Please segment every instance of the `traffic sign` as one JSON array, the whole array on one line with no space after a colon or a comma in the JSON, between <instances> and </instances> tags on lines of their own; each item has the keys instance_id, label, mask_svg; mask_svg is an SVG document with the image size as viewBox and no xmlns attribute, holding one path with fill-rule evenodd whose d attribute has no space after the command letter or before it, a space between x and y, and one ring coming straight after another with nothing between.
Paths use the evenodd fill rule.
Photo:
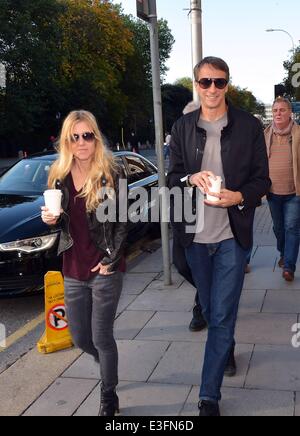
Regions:
<instances>
[{"instance_id":1,"label":"traffic sign","mask_svg":"<svg viewBox=\"0 0 300 436\"><path fill-rule=\"evenodd\" d=\"M149 0L136 0L137 12L137 16L141 19L145 21L149 22L150 18L150 13Z\"/></svg>"}]
</instances>

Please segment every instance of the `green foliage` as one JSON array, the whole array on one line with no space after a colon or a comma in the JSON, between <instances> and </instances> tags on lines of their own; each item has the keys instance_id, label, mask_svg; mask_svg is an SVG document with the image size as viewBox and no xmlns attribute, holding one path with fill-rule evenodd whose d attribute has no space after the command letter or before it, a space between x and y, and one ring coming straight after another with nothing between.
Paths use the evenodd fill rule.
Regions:
<instances>
[{"instance_id":1,"label":"green foliage","mask_svg":"<svg viewBox=\"0 0 300 436\"><path fill-rule=\"evenodd\" d=\"M148 139L153 140L154 135L153 112L152 78L149 28L146 23L130 15L123 15L124 22L132 34L133 52L127 59L126 70L123 80L120 86L123 92L128 98L127 110L123 122L126 140L130 139L130 133L134 131L138 139L144 141ZM160 19L158 23L159 31L159 40L160 58L161 78L163 79L167 71L166 63L170 55L174 41L173 37L166 21Z\"/></svg>"},{"instance_id":2,"label":"green foliage","mask_svg":"<svg viewBox=\"0 0 300 436\"><path fill-rule=\"evenodd\" d=\"M252 92L246 89L242 89L239 87L230 84L229 89L227 95L228 100L237 107L253 114L259 115L263 117L265 116L265 108L264 104L258 101L255 97Z\"/></svg>"},{"instance_id":3,"label":"green foliage","mask_svg":"<svg viewBox=\"0 0 300 436\"><path fill-rule=\"evenodd\" d=\"M138 129L145 134L145 139L149 138L149 121L153 118L149 30L147 25L131 16L125 16L119 6L114 5L108 0L0 0L0 62L5 65L7 72L7 88L0 90L0 143L7 149L11 146L11 154L22 148L32 152L45 147L51 134L58 135L63 117L70 111L81 108L91 110L98 118L100 126L107 137L113 141L120 141L120 133L122 124L129 131ZM162 20L159 24L161 73L163 77L167 70L166 63L174 41L166 21Z\"/></svg>"},{"instance_id":4,"label":"green foliage","mask_svg":"<svg viewBox=\"0 0 300 436\"><path fill-rule=\"evenodd\" d=\"M164 125L165 131L171 132L172 127L175 121L180 118L183 114L183 110L188 103L193 99L193 95L191 91L185 87L181 85L173 85L167 84L162 86L163 115L164 113Z\"/></svg>"},{"instance_id":5,"label":"green foliage","mask_svg":"<svg viewBox=\"0 0 300 436\"><path fill-rule=\"evenodd\" d=\"M184 78L177 79L174 84L174 85L178 86L182 86L186 88L191 92L193 93L193 80L189 77L182 77Z\"/></svg>"}]
</instances>

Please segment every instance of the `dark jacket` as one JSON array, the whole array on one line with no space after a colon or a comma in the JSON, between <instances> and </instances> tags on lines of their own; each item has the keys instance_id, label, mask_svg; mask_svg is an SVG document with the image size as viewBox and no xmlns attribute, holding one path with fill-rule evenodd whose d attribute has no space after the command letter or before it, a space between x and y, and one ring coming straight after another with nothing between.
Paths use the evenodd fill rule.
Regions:
<instances>
[{"instance_id":1,"label":"dark jacket","mask_svg":"<svg viewBox=\"0 0 300 436\"><path fill-rule=\"evenodd\" d=\"M124 249L128 232L128 222L119 222L118 214L119 208L119 202L127 200L120 198L119 185L119 179L127 179L120 168L119 172L114 174L114 182L115 186L117 211L116 216L117 217L116 222L107 221L103 223L98 221L96 214L96 211L91 213L87 213L87 220L91 238L101 253L103 253L104 257L101 262L105 266L109 266L108 272L114 272L118 270L124 254ZM61 228L59 245L58 248L58 256L73 246L73 241L69 229L70 218L69 213L69 194L68 177L65 181L56 181L56 189L62 190L63 194L62 204L63 212L57 225ZM102 183L103 187L107 182L103 178ZM122 193L122 195L127 195L127 191L126 193Z\"/></svg>"},{"instance_id":2,"label":"dark jacket","mask_svg":"<svg viewBox=\"0 0 300 436\"><path fill-rule=\"evenodd\" d=\"M221 137L221 156L226 184L228 190L241 192L244 199L244 207L241 211L238 206L229 207L228 211L231 228L237 242L245 249L249 249L253 241L253 222L256 207L260 205L262 197L267 194L271 186L265 140L262 126L259 120L248 113L235 108L229 104L228 111L228 125L223 129ZM184 116L177 121L172 129L171 152L168 179L168 188L178 187L185 188L187 183L180 180L188 175L200 172L206 143L206 131L198 127L198 123L200 115L200 109ZM178 238L183 247L188 247L193 242L195 234L186 232L186 223L183 218L181 223L173 223L174 236ZM194 196L194 214L196 211L195 194Z\"/></svg>"}]
</instances>

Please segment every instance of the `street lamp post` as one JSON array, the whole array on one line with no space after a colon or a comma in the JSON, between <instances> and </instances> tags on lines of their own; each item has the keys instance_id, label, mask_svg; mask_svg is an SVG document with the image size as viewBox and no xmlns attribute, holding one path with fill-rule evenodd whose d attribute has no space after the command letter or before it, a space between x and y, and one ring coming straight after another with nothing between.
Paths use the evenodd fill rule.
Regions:
<instances>
[{"instance_id":1,"label":"street lamp post","mask_svg":"<svg viewBox=\"0 0 300 436\"><path fill-rule=\"evenodd\" d=\"M294 55L295 53L295 44L293 38L290 33L285 30L281 29L267 29L266 32L282 32L287 34L290 38L292 42L293 52Z\"/></svg>"},{"instance_id":2,"label":"street lamp post","mask_svg":"<svg viewBox=\"0 0 300 436\"><path fill-rule=\"evenodd\" d=\"M192 31L192 64L193 68L201 61L203 56L202 37L202 11L201 0L190 0L190 11ZM196 91L195 86L193 92L193 97L195 102L199 102L199 97Z\"/></svg>"}]
</instances>

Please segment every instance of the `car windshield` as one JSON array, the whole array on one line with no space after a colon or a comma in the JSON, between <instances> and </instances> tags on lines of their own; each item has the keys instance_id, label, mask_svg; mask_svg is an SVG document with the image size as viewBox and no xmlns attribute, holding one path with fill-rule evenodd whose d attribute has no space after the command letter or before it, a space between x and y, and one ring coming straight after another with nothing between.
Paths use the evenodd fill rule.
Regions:
<instances>
[{"instance_id":1,"label":"car windshield","mask_svg":"<svg viewBox=\"0 0 300 436\"><path fill-rule=\"evenodd\" d=\"M22 195L41 195L47 188L47 183L49 171L53 161L33 159L24 159L16 164L1 177L0 178L0 193Z\"/></svg>"}]
</instances>

